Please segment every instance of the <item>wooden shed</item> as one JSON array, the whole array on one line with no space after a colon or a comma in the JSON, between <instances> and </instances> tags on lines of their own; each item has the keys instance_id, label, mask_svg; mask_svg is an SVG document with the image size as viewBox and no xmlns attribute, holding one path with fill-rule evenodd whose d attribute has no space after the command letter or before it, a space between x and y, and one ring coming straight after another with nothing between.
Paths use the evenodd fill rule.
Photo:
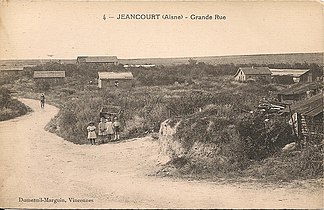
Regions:
<instances>
[{"instance_id":1,"label":"wooden shed","mask_svg":"<svg viewBox=\"0 0 324 210\"><path fill-rule=\"evenodd\" d=\"M323 131L323 116L324 98L323 94L317 94L317 95L295 103L290 106L290 110L289 108L284 109L283 112L287 114L293 114L294 124L295 124L296 134L299 135L303 136L313 134L324 134Z\"/></svg>"},{"instance_id":2,"label":"wooden shed","mask_svg":"<svg viewBox=\"0 0 324 210\"><path fill-rule=\"evenodd\" d=\"M320 85L316 83L297 83L299 84L295 84L288 88L283 90L278 93L278 99L280 102L293 103L297 101L304 100L302 99L308 98L319 93L320 91Z\"/></svg>"},{"instance_id":3,"label":"wooden shed","mask_svg":"<svg viewBox=\"0 0 324 210\"><path fill-rule=\"evenodd\" d=\"M101 88L118 88L116 87L125 88L130 88L134 85L133 76L131 72L98 72L98 87Z\"/></svg>"},{"instance_id":4,"label":"wooden shed","mask_svg":"<svg viewBox=\"0 0 324 210\"><path fill-rule=\"evenodd\" d=\"M65 78L65 71L34 71L33 77L35 81L47 81L51 83L63 83Z\"/></svg>"}]
</instances>

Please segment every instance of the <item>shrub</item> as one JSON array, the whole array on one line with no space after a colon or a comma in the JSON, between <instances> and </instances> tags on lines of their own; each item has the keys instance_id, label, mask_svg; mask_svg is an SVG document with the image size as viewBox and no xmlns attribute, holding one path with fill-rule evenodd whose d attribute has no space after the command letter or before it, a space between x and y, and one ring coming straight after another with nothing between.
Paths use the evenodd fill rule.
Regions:
<instances>
[{"instance_id":1,"label":"shrub","mask_svg":"<svg viewBox=\"0 0 324 210\"><path fill-rule=\"evenodd\" d=\"M298 174L294 174L295 177L312 178L320 176L323 176L323 169L324 165L323 161L324 159L323 147L322 143L317 145L311 145L307 147L301 151L301 155L297 158L297 164L294 165L294 167L299 168L299 172Z\"/></svg>"},{"instance_id":2,"label":"shrub","mask_svg":"<svg viewBox=\"0 0 324 210\"><path fill-rule=\"evenodd\" d=\"M66 94L71 95L77 92L75 91L77 90L70 88L61 88L61 90L60 91Z\"/></svg>"},{"instance_id":3,"label":"shrub","mask_svg":"<svg viewBox=\"0 0 324 210\"><path fill-rule=\"evenodd\" d=\"M176 139L178 139L182 145L186 150L190 150L195 142L208 143L218 144L219 145L225 142L231 141L230 136L231 138L231 130L227 127L233 124L232 120L224 118L218 117L207 117L205 118L195 118L183 119L180 123L177 129L176 135Z\"/></svg>"},{"instance_id":4,"label":"shrub","mask_svg":"<svg viewBox=\"0 0 324 210\"><path fill-rule=\"evenodd\" d=\"M299 151L295 151L287 153L280 153L276 156L271 157L255 163L250 165L247 169L243 171L244 174L258 178L265 178L269 180L275 180L288 181L296 179L306 179L323 177L323 144L313 144L306 147Z\"/></svg>"},{"instance_id":5,"label":"shrub","mask_svg":"<svg viewBox=\"0 0 324 210\"><path fill-rule=\"evenodd\" d=\"M23 73L9 73L2 71L0 71L0 86L7 84L11 84L22 76Z\"/></svg>"},{"instance_id":6,"label":"shrub","mask_svg":"<svg viewBox=\"0 0 324 210\"><path fill-rule=\"evenodd\" d=\"M50 89L50 85L48 81L42 80L37 80L36 83L36 88L40 91L48 91Z\"/></svg>"},{"instance_id":7,"label":"shrub","mask_svg":"<svg viewBox=\"0 0 324 210\"><path fill-rule=\"evenodd\" d=\"M261 160L266 158L274 154L279 150L285 145L295 140L290 126L282 121L274 119L270 119L267 123L265 120L265 116L261 114L256 114L244 119L239 121L237 126L241 141L244 148L244 152L247 158L253 160Z\"/></svg>"},{"instance_id":8,"label":"shrub","mask_svg":"<svg viewBox=\"0 0 324 210\"><path fill-rule=\"evenodd\" d=\"M7 89L2 87L0 89L0 121L6 120L26 114L29 110L23 103L15 99L12 99L10 93L11 92Z\"/></svg>"},{"instance_id":9,"label":"shrub","mask_svg":"<svg viewBox=\"0 0 324 210\"><path fill-rule=\"evenodd\" d=\"M99 102L97 97L90 101L82 100L83 98L77 100L70 101L62 108L61 108L58 116L56 122L57 125L52 126L59 128L59 135L77 144L83 144L87 143L86 139L87 137L87 133L86 128L89 122L92 121L96 123L100 121L99 120L100 100Z\"/></svg>"},{"instance_id":10,"label":"shrub","mask_svg":"<svg viewBox=\"0 0 324 210\"><path fill-rule=\"evenodd\" d=\"M11 99L10 92L8 89L1 87L0 90L0 108L5 107L6 107L8 103Z\"/></svg>"}]
</instances>

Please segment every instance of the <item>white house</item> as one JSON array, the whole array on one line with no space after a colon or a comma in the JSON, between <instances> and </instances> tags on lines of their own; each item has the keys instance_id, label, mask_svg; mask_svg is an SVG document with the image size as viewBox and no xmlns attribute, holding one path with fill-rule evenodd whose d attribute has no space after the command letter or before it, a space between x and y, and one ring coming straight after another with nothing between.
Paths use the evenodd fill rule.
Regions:
<instances>
[{"instance_id":1,"label":"white house","mask_svg":"<svg viewBox=\"0 0 324 210\"><path fill-rule=\"evenodd\" d=\"M241 67L239 68L234 76L236 81L245 81L249 79L253 79L256 80L261 79L271 82L271 72L268 67L255 67L251 66L253 67Z\"/></svg>"}]
</instances>

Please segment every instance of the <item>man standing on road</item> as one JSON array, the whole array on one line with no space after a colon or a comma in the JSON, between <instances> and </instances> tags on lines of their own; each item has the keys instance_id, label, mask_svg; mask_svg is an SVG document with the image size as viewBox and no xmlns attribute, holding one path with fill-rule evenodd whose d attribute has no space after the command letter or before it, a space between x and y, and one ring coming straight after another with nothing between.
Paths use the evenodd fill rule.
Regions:
<instances>
[{"instance_id":1,"label":"man standing on road","mask_svg":"<svg viewBox=\"0 0 324 210\"><path fill-rule=\"evenodd\" d=\"M44 109L45 102L45 98L44 93L42 93L40 98L41 108Z\"/></svg>"}]
</instances>

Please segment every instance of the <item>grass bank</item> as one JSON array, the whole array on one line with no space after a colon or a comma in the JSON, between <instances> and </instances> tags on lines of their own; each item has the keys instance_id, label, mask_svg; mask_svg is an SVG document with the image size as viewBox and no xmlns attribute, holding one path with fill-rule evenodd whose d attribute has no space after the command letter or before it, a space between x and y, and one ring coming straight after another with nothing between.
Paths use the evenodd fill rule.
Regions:
<instances>
[{"instance_id":1,"label":"grass bank","mask_svg":"<svg viewBox=\"0 0 324 210\"><path fill-rule=\"evenodd\" d=\"M21 116L31 111L31 109L18 100L13 98L11 95L11 93L8 89L1 87L0 90L0 121L3 121L11 119L16 117Z\"/></svg>"}]
</instances>

